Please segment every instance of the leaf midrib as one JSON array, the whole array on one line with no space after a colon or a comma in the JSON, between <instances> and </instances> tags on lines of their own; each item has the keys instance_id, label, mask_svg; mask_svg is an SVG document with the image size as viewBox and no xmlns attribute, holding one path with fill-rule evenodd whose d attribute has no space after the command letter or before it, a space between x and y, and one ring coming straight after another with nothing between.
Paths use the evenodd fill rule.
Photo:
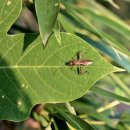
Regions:
<instances>
[{"instance_id":1,"label":"leaf midrib","mask_svg":"<svg viewBox=\"0 0 130 130\"><path fill-rule=\"evenodd\" d=\"M45 66L41 65L35 66L36 65L32 66L18 66L14 65L16 66L0 66L0 69L26 69L39 68L69 68L73 66L63 66L65 65L59 66ZM103 69L101 68L107 69L111 69L108 67L101 67L87 66L81 66L83 67L92 68L90 67L95 68L96 68ZM76 67L78 66L74 66L72 67Z\"/></svg>"}]
</instances>

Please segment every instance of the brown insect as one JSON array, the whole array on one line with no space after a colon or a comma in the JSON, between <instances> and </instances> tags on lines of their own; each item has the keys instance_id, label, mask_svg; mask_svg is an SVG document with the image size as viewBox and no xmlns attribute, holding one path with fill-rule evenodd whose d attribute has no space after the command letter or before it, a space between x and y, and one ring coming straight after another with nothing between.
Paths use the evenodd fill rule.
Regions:
<instances>
[{"instance_id":1,"label":"brown insect","mask_svg":"<svg viewBox=\"0 0 130 130\"><path fill-rule=\"evenodd\" d=\"M77 73L80 75L85 73L86 72L88 71L82 72L82 66L87 66L92 64L93 62L90 60L82 60L81 57L81 51L77 52L76 56L77 54L77 59L75 59L71 58L73 59L65 63L65 65L72 66L71 70L74 66L77 66Z\"/></svg>"}]
</instances>

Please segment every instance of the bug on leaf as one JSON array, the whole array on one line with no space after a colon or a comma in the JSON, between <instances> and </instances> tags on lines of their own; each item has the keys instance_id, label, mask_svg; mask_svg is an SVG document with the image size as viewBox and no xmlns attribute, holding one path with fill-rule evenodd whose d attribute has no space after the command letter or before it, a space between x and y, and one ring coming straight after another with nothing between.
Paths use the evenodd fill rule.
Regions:
<instances>
[{"instance_id":1,"label":"bug on leaf","mask_svg":"<svg viewBox=\"0 0 130 130\"><path fill-rule=\"evenodd\" d=\"M84 74L84 73L88 71L82 72L82 66L87 66L92 64L93 62L90 60L81 59L81 51L80 51L76 53L77 59L75 59L71 58L73 59L69 61L64 64L72 67L71 69L75 66L77 66L77 73L80 75Z\"/></svg>"}]
</instances>

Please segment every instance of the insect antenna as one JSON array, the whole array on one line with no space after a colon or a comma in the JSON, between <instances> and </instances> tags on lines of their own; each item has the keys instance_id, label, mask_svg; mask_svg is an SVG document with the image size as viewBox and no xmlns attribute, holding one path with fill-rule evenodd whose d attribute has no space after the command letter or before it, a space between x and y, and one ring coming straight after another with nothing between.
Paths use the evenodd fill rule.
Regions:
<instances>
[{"instance_id":1,"label":"insect antenna","mask_svg":"<svg viewBox=\"0 0 130 130\"><path fill-rule=\"evenodd\" d=\"M80 50L78 53L77 51L77 59L80 60L81 59L81 55L80 52L81 54Z\"/></svg>"}]
</instances>

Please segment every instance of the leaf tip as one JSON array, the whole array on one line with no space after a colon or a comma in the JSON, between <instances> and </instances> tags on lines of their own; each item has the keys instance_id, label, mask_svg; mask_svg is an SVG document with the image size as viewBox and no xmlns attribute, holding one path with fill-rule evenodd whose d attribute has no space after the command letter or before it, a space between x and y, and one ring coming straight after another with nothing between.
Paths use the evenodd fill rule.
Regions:
<instances>
[{"instance_id":1,"label":"leaf tip","mask_svg":"<svg viewBox=\"0 0 130 130\"><path fill-rule=\"evenodd\" d=\"M123 72L127 70L121 68L115 67L114 66L114 71L117 72Z\"/></svg>"}]
</instances>

